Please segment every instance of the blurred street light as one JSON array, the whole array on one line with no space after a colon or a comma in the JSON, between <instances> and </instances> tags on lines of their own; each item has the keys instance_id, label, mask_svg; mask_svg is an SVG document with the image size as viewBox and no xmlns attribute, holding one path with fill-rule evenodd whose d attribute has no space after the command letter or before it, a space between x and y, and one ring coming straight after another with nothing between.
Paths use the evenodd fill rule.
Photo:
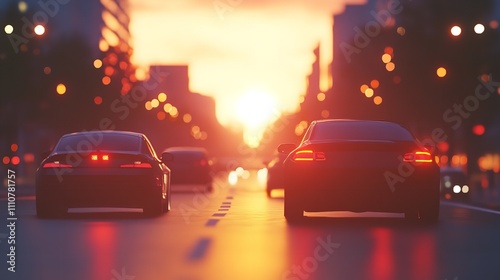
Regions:
<instances>
[{"instance_id":1,"label":"blurred street light","mask_svg":"<svg viewBox=\"0 0 500 280\"><path fill-rule=\"evenodd\" d=\"M45 27L42 25L39 24L35 26L34 31L36 35L40 36L44 34L45 32Z\"/></svg>"},{"instance_id":2,"label":"blurred street light","mask_svg":"<svg viewBox=\"0 0 500 280\"><path fill-rule=\"evenodd\" d=\"M66 89L67 90L65 85L61 83L57 85L56 88L56 92L60 95L64 95L66 93Z\"/></svg>"},{"instance_id":3,"label":"blurred street light","mask_svg":"<svg viewBox=\"0 0 500 280\"><path fill-rule=\"evenodd\" d=\"M474 30L476 34L482 34L485 30L485 28L483 24L477 24L474 26Z\"/></svg>"},{"instance_id":4,"label":"blurred street light","mask_svg":"<svg viewBox=\"0 0 500 280\"><path fill-rule=\"evenodd\" d=\"M14 30L13 26L9 24L5 26L4 29L5 33L8 34L12 34L12 33Z\"/></svg>"},{"instance_id":5,"label":"blurred street light","mask_svg":"<svg viewBox=\"0 0 500 280\"><path fill-rule=\"evenodd\" d=\"M452 27L450 31L453 36L455 36L455 37L460 35L462 31L462 29L458 26L456 25Z\"/></svg>"},{"instance_id":6,"label":"blurred street light","mask_svg":"<svg viewBox=\"0 0 500 280\"><path fill-rule=\"evenodd\" d=\"M445 77L447 73L447 72L446 68L442 67L439 67L436 71L437 76L441 78Z\"/></svg>"}]
</instances>

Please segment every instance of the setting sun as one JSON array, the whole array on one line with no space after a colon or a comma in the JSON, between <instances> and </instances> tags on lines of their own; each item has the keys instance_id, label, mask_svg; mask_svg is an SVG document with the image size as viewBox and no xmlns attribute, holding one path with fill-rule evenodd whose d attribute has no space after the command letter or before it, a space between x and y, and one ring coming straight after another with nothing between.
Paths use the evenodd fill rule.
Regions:
<instances>
[{"instance_id":1,"label":"setting sun","mask_svg":"<svg viewBox=\"0 0 500 280\"><path fill-rule=\"evenodd\" d=\"M265 90L257 89L249 90L243 93L237 101L234 114L237 118L244 128L244 137L245 143L251 147L257 147L259 144L265 129L269 124L278 119L279 114L274 97Z\"/></svg>"}]
</instances>

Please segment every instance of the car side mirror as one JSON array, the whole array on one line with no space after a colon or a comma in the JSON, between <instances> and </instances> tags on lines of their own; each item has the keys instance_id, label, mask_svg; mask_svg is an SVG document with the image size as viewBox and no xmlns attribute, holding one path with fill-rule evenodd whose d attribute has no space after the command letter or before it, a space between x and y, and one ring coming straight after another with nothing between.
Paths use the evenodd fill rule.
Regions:
<instances>
[{"instance_id":1,"label":"car side mirror","mask_svg":"<svg viewBox=\"0 0 500 280\"><path fill-rule=\"evenodd\" d=\"M296 145L294 144L280 144L278 147L278 152L284 154L288 154L296 148Z\"/></svg>"},{"instance_id":2,"label":"car side mirror","mask_svg":"<svg viewBox=\"0 0 500 280\"><path fill-rule=\"evenodd\" d=\"M163 152L161 155L161 161L164 163L170 162L174 160L174 155L168 152Z\"/></svg>"}]
</instances>

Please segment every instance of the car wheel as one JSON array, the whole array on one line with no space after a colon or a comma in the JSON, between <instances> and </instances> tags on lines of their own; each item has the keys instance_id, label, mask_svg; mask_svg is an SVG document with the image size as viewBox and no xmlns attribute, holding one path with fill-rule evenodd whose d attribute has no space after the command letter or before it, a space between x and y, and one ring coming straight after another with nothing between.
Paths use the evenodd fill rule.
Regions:
<instances>
[{"instance_id":1,"label":"car wheel","mask_svg":"<svg viewBox=\"0 0 500 280\"><path fill-rule=\"evenodd\" d=\"M289 190L285 190L284 201L284 215L287 220L287 221L292 222L300 221L304 218L303 214L303 210L300 204L300 196L298 196L298 194L294 192Z\"/></svg>"},{"instance_id":2,"label":"car wheel","mask_svg":"<svg viewBox=\"0 0 500 280\"><path fill-rule=\"evenodd\" d=\"M150 201L149 201L148 205L147 205L143 207L143 211L146 216L151 217L158 216L162 214L164 210L163 211L164 200L161 195L158 197L154 198Z\"/></svg>"}]
</instances>

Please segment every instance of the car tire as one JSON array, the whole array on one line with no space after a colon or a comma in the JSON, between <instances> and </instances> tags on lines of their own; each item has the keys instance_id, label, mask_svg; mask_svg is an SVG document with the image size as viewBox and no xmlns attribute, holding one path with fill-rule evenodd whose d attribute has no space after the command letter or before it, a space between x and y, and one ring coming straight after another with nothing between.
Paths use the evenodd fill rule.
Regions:
<instances>
[{"instance_id":1,"label":"car tire","mask_svg":"<svg viewBox=\"0 0 500 280\"><path fill-rule=\"evenodd\" d=\"M300 204L300 196L296 193L295 192L288 189L289 190L285 190L284 201L284 215L287 221L291 222L295 222L300 221L304 219L303 212L303 210Z\"/></svg>"},{"instance_id":2,"label":"car tire","mask_svg":"<svg viewBox=\"0 0 500 280\"><path fill-rule=\"evenodd\" d=\"M160 216L164 211L163 207L164 205L164 200L161 195L152 199L151 200L147 205L143 207L143 211L145 215L146 216L151 217Z\"/></svg>"}]
</instances>

